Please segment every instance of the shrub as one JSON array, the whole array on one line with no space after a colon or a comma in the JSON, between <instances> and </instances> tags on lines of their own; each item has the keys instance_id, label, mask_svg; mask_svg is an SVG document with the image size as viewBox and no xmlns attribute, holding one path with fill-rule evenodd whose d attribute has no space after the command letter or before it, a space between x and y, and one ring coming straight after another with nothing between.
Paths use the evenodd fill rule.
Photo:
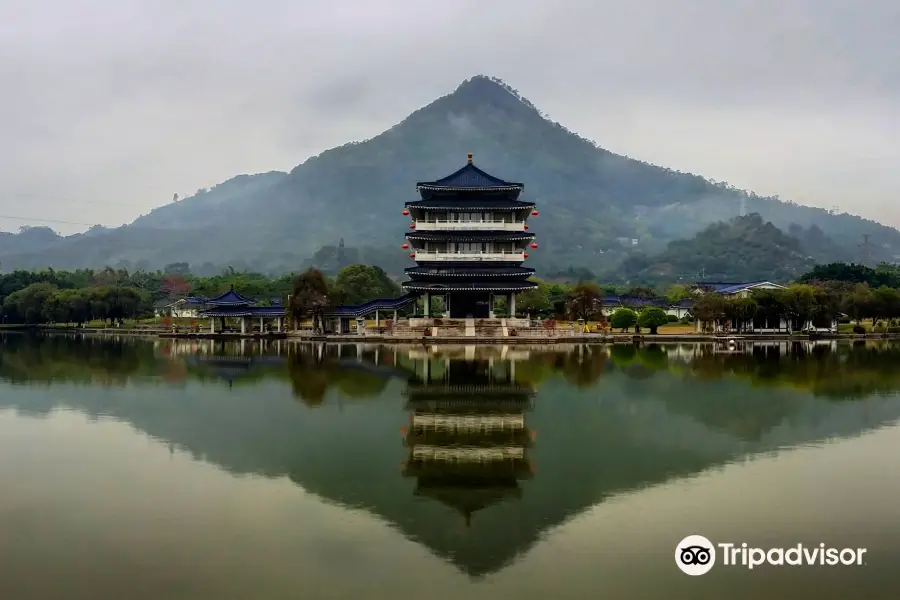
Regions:
<instances>
[{"instance_id":1,"label":"shrub","mask_svg":"<svg viewBox=\"0 0 900 600\"><path fill-rule=\"evenodd\" d=\"M900 326L892 326L887 328L887 333L892 334L900 334Z\"/></svg>"},{"instance_id":2,"label":"shrub","mask_svg":"<svg viewBox=\"0 0 900 600\"><path fill-rule=\"evenodd\" d=\"M670 314L668 316L667 314L667 319L668 323L677 323L679 320L677 316Z\"/></svg>"},{"instance_id":3,"label":"shrub","mask_svg":"<svg viewBox=\"0 0 900 600\"><path fill-rule=\"evenodd\" d=\"M855 325L852 330L854 334L865 334L866 332L865 328L859 325Z\"/></svg>"},{"instance_id":4,"label":"shrub","mask_svg":"<svg viewBox=\"0 0 900 600\"><path fill-rule=\"evenodd\" d=\"M647 307L642 310L638 317L638 325L642 328L648 328L651 335L656 335L658 332L658 327L668 323L668 316L661 308L655 307Z\"/></svg>"},{"instance_id":5,"label":"shrub","mask_svg":"<svg viewBox=\"0 0 900 600\"><path fill-rule=\"evenodd\" d=\"M610 318L611 327L627 331L631 327L637 324L637 313L629 308L619 308L613 312Z\"/></svg>"}]
</instances>

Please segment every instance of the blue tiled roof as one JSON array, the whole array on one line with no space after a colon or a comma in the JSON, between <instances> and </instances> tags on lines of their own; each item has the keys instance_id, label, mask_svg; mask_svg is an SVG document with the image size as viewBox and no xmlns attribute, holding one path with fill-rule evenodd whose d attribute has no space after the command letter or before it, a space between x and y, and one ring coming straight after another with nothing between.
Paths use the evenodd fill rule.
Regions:
<instances>
[{"instance_id":1,"label":"blue tiled roof","mask_svg":"<svg viewBox=\"0 0 900 600\"><path fill-rule=\"evenodd\" d=\"M408 294L397 298L387 299L378 299L358 305L343 305L329 310L324 314L335 316L340 316L357 317L372 313L376 310L394 310L402 308L411 304L416 301L417 296Z\"/></svg>"},{"instance_id":2,"label":"blue tiled roof","mask_svg":"<svg viewBox=\"0 0 900 600\"><path fill-rule=\"evenodd\" d=\"M220 305L200 312L201 316L220 317L280 317L285 316L285 308L282 306L268 306L264 307L256 306L228 305Z\"/></svg>"},{"instance_id":3,"label":"blue tiled roof","mask_svg":"<svg viewBox=\"0 0 900 600\"><path fill-rule=\"evenodd\" d=\"M461 199L457 197L448 198L444 197L428 197L422 200L405 202L405 207L414 208L463 212L471 211L512 210L524 210L536 208L534 203L520 201L513 198L491 198ZM510 191L510 195L515 195Z\"/></svg>"},{"instance_id":4,"label":"blue tiled roof","mask_svg":"<svg viewBox=\"0 0 900 600\"><path fill-rule=\"evenodd\" d=\"M491 175L480 169L471 163L469 163L455 172L441 179L430 182L418 182L416 187L447 189L483 189L492 188L496 189L523 188L523 184L515 182L508 182Z\"/></svg>"},{"instance_id":5,"label":"blue tiled roof","mask_svg":"<svg viewBox=\"0 0 900 600\"><path fill-rule=\"evenodd\" d=\"M716 293L728 295L737 293L762 284L771 284L771 282L763 280L764 281L744 282L698 282L695 284L699 287L708 289Z\"/></svg>"},{"instance_id":6,"label":"blue tiled roof","mask_svg":"<svg viewBox=\"0 0 900 600\"><path fill-rule=\"evenodd\" d=\"M200 296L193 296L185 298L185 302L188 304L206 304L208 300L204 297Z\"/></svg>"},{"instance_id":7,"label":"blue tiled roof","mask_svg":"<svg viewBox=\"0 0 900 600\"><path fill-rule=\"evenodd\" d=\"M232 286L229 291L215 298L208 299L206 303L215 306L250 306L256 304L252 299L247 298L236 292Z\"/></svg>"}]
</instances>

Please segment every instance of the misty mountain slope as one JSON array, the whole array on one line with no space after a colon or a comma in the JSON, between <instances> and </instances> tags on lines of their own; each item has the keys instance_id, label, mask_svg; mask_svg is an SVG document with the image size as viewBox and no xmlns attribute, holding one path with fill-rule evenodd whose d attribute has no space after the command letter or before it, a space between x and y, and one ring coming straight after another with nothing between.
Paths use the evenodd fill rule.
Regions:
<instances>
[{"instance_id":1,"label":"misty mountain slope","mask_svg":"<svg viewBox=\"0 0 900 600\"><path fill-rule=\"evenodd\" d=\"M240 264L259 270L295 269L324 245L333 245L343 238L348 246L377 248L404 256L399 248L408 221L400 213L404 202L416 198L415 182L440 178L463 166L467 152L475 153L475 164L496 176L525 183L525 197L536 202L542 214L532 224L541 246L528 261L540 271L584 266L596 272L614 267L638 250L643 253L664 252L669 242L694 235L712 223L737 217L743 199L747 212L756 212L784 231L794 223L806 228L815 225L846 260L856 260L863 233L871 236L874 260L900 255L900 231L867 220L748 194L694 175L673 171L609 152L549 120L507 85L480 75L461 84L453 93L438 99L374 138L337 147L308 160L287 174L273 173L236 177L207 192L157 209L126 227L72 243L56 243L47 249L16 250L7 242L0 254L4 267L64 267L148 263L155 268L176 260L219 265ZM639 239L635 249L630 239Z\"/></svg>"},{"instance_id":2,"label":"misty mountain slope","mask_svg":"<svg viewBox=\"0 0 900 600\"><path fill-rule=\"evenodd\" d=\"M790 281L811 269L817 262L815 252L830 252L832 242L820 232L804 230L798 225L793 228L797 235L788 235L756 213L731 220L710 225L692 238L670 242L666 250L653 256L633 255L605 276L608 281L635 281L653 283L682 280L755 281L767 280L777 282Z\"/></svg>"},{"instance_id":3,"label":"misty mountain slope","mask_svg":"<svg viewBox=\"0 0 900 600\"><path fill-rule=\"evenodd\" d=\"M131 224L135 227L163 229L195 229L210 226L227 217L235 211L240 211L247 198L258 192L266 190L286 177L286 173L275 171L266 173L249 175L245 174L236 176L207 190L200 190L194 195L154 209L148 214L138 218Z\"/></svg>"}]
</instances>

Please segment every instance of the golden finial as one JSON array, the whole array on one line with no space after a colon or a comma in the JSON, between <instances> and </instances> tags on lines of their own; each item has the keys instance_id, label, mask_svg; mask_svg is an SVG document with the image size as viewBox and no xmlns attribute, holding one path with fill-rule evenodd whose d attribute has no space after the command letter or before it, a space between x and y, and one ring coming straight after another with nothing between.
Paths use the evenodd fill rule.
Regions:
<instances>
[{"instance_id":1,"label":"golden finial","mask_svg":"<svg viewBox=\"0 0 900 600\"><path fill-rule=\"evenodd\" d=\"M473 160L473 153L469 152L467 156L468 160L468 164L472 164Z\"/></svg>"}]
</instances>

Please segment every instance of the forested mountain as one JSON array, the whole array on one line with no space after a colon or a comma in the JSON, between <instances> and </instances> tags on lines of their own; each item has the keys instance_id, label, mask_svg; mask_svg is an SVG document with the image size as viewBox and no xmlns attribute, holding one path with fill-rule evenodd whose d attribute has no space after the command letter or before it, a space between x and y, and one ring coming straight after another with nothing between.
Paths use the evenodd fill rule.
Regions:
<instances>
[{"instance_id":1,"label":"forested mountain","mask_svg":"<svg viewBox=\"0 0 900 600\"><path fill-rule=\"evenodd\" d=\"M648 254L663 251L669 241L694 235L712 223L737 217L742 204L783 230L793 227L821 244L818 251L833 260L857 260L864 233L870 236L870 261L890 260L900 252L900 231L863 219L749 194L695 175L676 172L612 153L549 120L518 93L498 80L478 75L371 140L350 143L313 157L289 172L239 176L213 188L154 210L124 227L63 238L51 235L36 241L33 232L0 238L0 260L4 268L157 267L180 260L213 268L231 266L269 272L296 270L321 250L327 255L344 238L347 247L358 248L364 262L381 264L390 274L399 274L409 261L399 247L406 223L400 212L403 202L415 198L414 182L442 177L463 165L467 152L474 152L477 165L501 178L526 182L525 197L538 203L541 213L533 227L541 245L529 262L541 271L585 267L597 273L610 269L636 252Z\"/></svg>"},{"instance_id":2,"label":"forested mountain","mask_svg":"<svg viewBox=\"0 0 900 600\"><path fill-rule=\"evenodd\" d=\"M637 255L628 258L615 270L606 274L604 281L621 281L653 283L683 280L690 281L697 279L738 282L768 280L778 282L791 280L808 271L818 262L825 262L824 258L817 259L813 252L806 248L800 239L786 234L756 213L748 216L736 218L727 223L717 223L709 226L692 238L670 242L664 252L653 256Z\"/></svg>"}]
</instances>

